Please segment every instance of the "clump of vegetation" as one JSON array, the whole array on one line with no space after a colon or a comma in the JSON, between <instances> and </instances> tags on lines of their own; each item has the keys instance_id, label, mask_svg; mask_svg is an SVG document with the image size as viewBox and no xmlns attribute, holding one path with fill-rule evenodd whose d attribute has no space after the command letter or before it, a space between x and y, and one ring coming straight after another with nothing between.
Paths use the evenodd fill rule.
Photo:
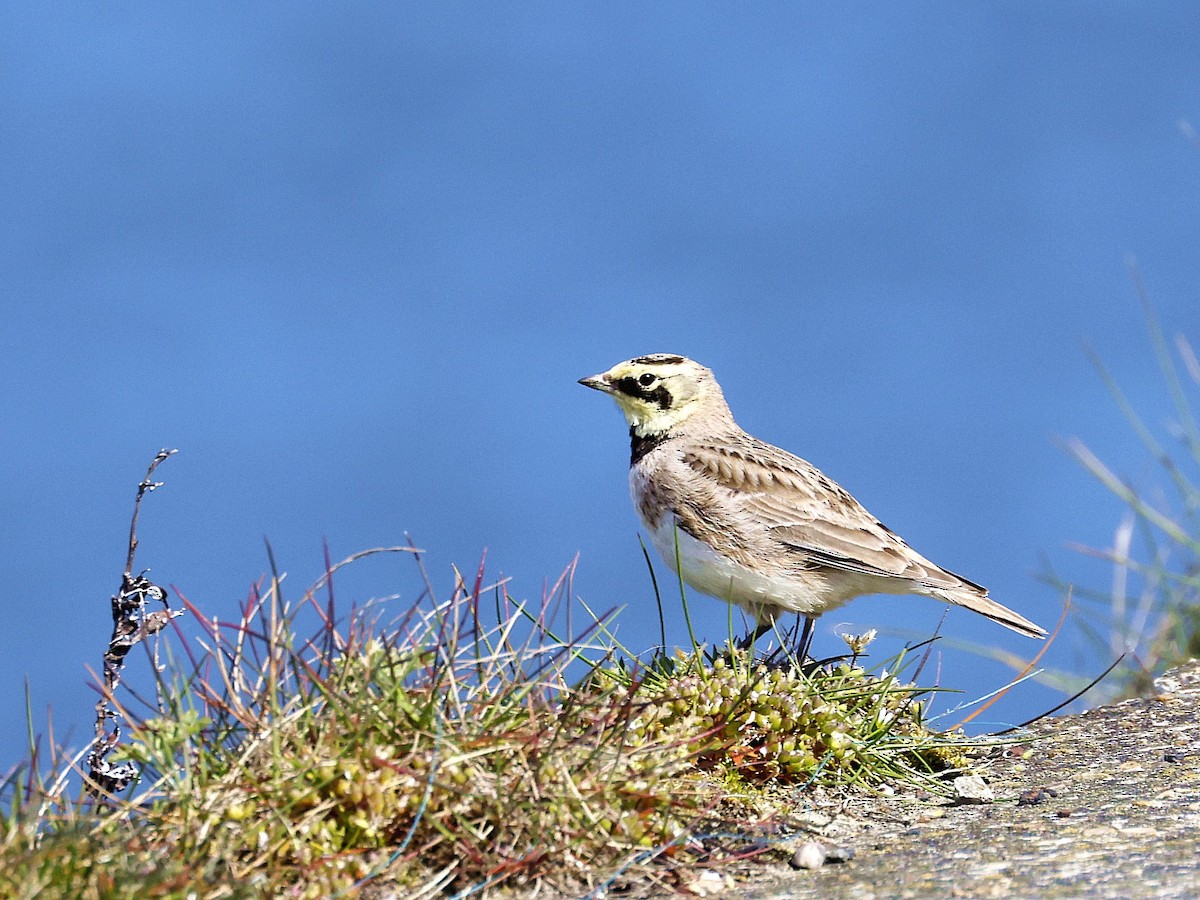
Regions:
<instances>
[{"instance_id":1,"label":"clump of vegetation","mask_svg":"<svg viewBox=\"0 0 1200 900\"><path fill-rule=\"evenodd\" d=\"M923 723L923 691L889 671L866 672L856 657L805 670L731 649L715 657L699 648L639 664L611 638L609 616L595 616L580 635L555 636L550 611L569 598L569 573L534 607L512 600L503 585L484 587L482 567L471 586L458 576L450 599L438 601L429 585L399 620L385 621L382 601L339 619L333 600L333 575L347 562L382 551L419 555L410 546L365 552L334 567L296 603L285 602L278 577L253 591L237 622L220 623L184 601L203 631L191 641L177 625L152 635L165 659L150 698L123 687L124 702L101 686L111 717L126 722L126 742L116 745L104 779L60 757L45 765L36 756L2 783L7 808L0 816L0 896L348 896L371 884L414 897L456 892L461 897L543 881L575 895L602 886L616 872L652 865L665 880L697 860L718 861L732 832L760 839L763 824L786 828L788 803L777 800L813 783L843 788L901 782L943 791L940 775L966 765L969 745L959 734L931 732ZM129 766L139 773L131 786L114 786L110 772Z\"/></svg>"},{"instance_id":2,"label":"clump of vegetation","mask_svg":"<svg viewBox=\"0 0 1200 900\"><path fill-rule=\"evenodd\" d=\"M853 660L837 660L826 666L803 669L790 663L774 666L742 650L729 650L706 666L697 665L696 654L680 654L670 675L645 679L638 696L642 704L628 727L637 741L671 739L686 745L695 769L730 769L748 783L871 785L887 781L913 782L968 763L963 744L950 735L928 730L923 723L923 691L891 674L872 675Z\"/></svg>"}]
</instances>

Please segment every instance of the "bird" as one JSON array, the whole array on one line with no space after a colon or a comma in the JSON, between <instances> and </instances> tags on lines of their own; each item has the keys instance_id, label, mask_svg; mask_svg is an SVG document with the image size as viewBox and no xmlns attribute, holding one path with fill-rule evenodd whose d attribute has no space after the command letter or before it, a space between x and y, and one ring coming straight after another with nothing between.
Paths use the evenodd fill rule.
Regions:
<instances>
[{"instance_id":1,"label":"bird","mask_svg":"<svg viewBox=\"0 0 1200 900\"><path fill-rule=\"evenodd\" d=\"M661 558L692 588L745 609L757 624L740 644L744 650L773 628L779 616L794 612L805 619L799 646L801 660L809 650L816 618L860 596L875 594L920 595L974 611L1025 636L1042 639L1046 630L989 597L987 589L926 559L864 508L852 495L809 462L745 432L736 422L711 369L678 354L658 353L628 359L599 374L579 379L580 384L612 396L628 423L631 448L629 482L634 508Z\"/></svg>"}]
</instances>

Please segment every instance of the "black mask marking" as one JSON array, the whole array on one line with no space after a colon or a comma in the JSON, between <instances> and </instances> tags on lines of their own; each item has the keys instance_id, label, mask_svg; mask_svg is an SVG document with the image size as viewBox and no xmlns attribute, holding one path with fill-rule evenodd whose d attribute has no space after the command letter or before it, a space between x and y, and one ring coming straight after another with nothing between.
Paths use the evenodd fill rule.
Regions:
<instances>
[{"instance_id":1,"label":"black mask marking","mask_svg":"<svg viewBox=\"0 0 1200 900\"><path fill-rule=\"evenodd\" d=\"M661 410L670 409L673 402L672 396L665 386L660 383L654 389L648 389L639 384L638 380L631 376L626 376L616 381L616 389L624 394L644 400L654 404Z\"/></svg>"}]
</instances>

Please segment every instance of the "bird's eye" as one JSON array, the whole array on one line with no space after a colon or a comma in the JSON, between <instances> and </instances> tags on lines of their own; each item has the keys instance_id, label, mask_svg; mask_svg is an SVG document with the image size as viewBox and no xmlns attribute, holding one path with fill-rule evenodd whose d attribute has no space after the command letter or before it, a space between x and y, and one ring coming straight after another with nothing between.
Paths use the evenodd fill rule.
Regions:
<instances>
[{"instance_id":1,"label":"bird's eye","mask_svg":"<svg viewBox=\"0 0 1200 900\"><path fill-rule=\"evenodd\" d=\"M657 379L656 375L649 373L643 373L638 379L639 384L644 387L648 387L654 383Z\"/></svg>"}]
</instances>

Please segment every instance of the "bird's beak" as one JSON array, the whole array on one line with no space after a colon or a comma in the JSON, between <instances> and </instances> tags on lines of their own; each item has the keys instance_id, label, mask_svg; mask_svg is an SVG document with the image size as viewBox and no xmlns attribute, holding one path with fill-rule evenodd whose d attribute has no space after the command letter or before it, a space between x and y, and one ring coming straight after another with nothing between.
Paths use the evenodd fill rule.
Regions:
<instances>
[{"instance_id":1,"label":"bird's beak","mask_svg":"<svg viewBox=\"0 0 1200 900\"><path fill-rule=\"evenodd\" d=\"M579 379L578 383L592 389L607 393L612 393L612 386L611 381L606 374L599 374Z\"/></svg>"}]
</instances>

